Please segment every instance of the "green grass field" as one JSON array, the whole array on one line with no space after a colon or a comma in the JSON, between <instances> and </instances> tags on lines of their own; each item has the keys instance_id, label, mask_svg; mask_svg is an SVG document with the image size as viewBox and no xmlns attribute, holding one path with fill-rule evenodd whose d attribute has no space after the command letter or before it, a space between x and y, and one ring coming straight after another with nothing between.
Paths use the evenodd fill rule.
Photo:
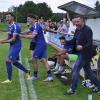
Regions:
<instances>
[{"instance_id":1,"label":"green grass field","mask_svg":"<svg viewBox=\"0 0 100 100\"><path fill-rule=\"evenodd\" d=\"M39 62L39 76L38 80L32 82L32 83L34 86L37 96L37 100L88 100L88 97L89 89L83 88L80 83L82 81L80 80L77 92L75 95L71 96L66 96L62 94L70 87L63 85L54 75L54 81L49 83L46 83L42 81L42 80L46 78L47 75L44 67L40 61ZM5 80L6 78L7 80L7 76L5 62L7 58L7 56L9 49L9 45L7 44L3 44L5 45L0 45L0 100L22 100L21 91L20 83L19 79L18 70L14 65L13 68L13 80L11 84L1 84L1 81ZM22 49L21 53L22 61L23 65L25 65L25 58L30 59L30 55L29 46L30 41L28 40L22 39ZM27 90L28 100L32 100L30 96L29 87L27 80L25 80L26 88ZM55 49L50 46L48 46L47 52L48 50L48 55L52 54L51 53L56 51ZM94 94L93 96L93 100L100 100L100 95L98 94ZM0 38L2 38L6 36L6 33L0 33ZM5 29L4 24L0 24L0 29ZM31 74L33 71L32 64L30 62L31 70ZM25 30L26 26L22 24L20 25L24 28L22 29ZM25 78L26 78L25 74L24 77Z\"/></svg>"}]
</instances>

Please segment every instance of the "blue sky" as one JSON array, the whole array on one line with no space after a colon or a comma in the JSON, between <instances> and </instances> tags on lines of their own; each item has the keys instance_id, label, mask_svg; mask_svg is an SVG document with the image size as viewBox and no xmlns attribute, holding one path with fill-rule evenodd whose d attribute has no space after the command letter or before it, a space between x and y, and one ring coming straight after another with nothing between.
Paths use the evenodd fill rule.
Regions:
<instances>
[{"instance_id":1,"label":"blue sky","mask_svg":"<svg viewBox=\"0 0 100 100\"><path fill-rule=\"evenodd\" d=\"M52 0L54 1L50 0L30 0L28 1L32 1L36 3L45 2L50 6L54 13L55 12L63 12L63 11L58 9L57 7L68 2L73 1L73 0ZM19 4L23 4L26 3L24 2L29 0L27 0L0 0L0 11L7 11L9 7L13 6L11 5L18 6ZM91 7L94 7L94 5L97 0L74 0L75 1L76 1L83 4L87 5ZM99 2L100 0L98 0Z\"/></svg>"}]
</instances>

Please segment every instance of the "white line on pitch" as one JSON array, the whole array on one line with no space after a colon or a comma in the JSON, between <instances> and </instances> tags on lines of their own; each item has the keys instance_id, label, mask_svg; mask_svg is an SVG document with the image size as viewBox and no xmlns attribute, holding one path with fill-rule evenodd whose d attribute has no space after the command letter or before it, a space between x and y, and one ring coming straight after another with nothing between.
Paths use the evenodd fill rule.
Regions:
<instances>
[{"instance_id":1,"label":"white line on pitch","mask_svg":"<svg viewBox=\"0 0 100 100\"><path fill-rule=\"evenodd\" d=\"M29 93L31 98L31 100L37 100L37 97L36 92L32 83L32 80L27 80L28 85L29 89ZM28 62L28 58L25 58L25 65L28 67L26 68L30 70L30 66Z\"/></svg>"},{"instance_id":2,"label":"white line on pitch","mask_svg":"<svg viewBox=\"0 0 100 100\"><path fill-rule=\"evenodd\" d=\"M23 74L23 73L19 68L19 77L21 89L22 100L28 100L27 90L24 77ZM21 53L20 55L20 61L22 64Z\"/></svg>"}]
</instances>

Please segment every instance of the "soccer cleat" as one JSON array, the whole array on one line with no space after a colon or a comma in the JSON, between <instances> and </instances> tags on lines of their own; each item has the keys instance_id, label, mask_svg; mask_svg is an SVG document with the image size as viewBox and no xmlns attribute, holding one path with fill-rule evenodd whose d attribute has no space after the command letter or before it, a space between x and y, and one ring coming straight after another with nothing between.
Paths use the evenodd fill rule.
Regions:
<instances>
[{"instance_id":1,"label":"soccer cleat","mask_svg":"<svg viewBox=\"0 0 100 100\"><path fill-rule=\"evenodd\" d=\"M71 89L71 88L66 92L65 91L64 95L72 95L76 93L76 91Z\"/></svg>"},{"instance_id":2,"label":"soccer cleat","mask_svg":"<svg viewBox=\"0 0 100 100\"><path fill-rule=\"evenodd\" d=\"M56 75L57 74L61 74L63 71L63 67L59 66L59 69L53 73Z\"/></svg>"},{"instance_id":3,"label":"soccer cleat","mask_svg":"<svg viewBox=\"0 0 100 100\"><path fill-rule=\"evenodd\" d=\"M30 80L31 78L30 71L27 73L26 74L27 80Z\"/></svg>"},{"instance_id":4,"label":"soccer cleat","mask_svg":"<svg viewBox=\"0 0 100 100\"><path fill-rule=\"evenodd\" d=\"M53 77L48 77L44 80L42 81L47 82L53 81Z\"/></svg>"},{"instance_id":5,"label":"soccer cleat","mask_svg":"<svg viewBox=\"0 0 100 100\"><path fill-rule=\"evenodd\" d=\"M93 93L100 93L100 88L95 87L91 92L90 90L91 95Z\"/></svg>"},{"instance_id":6,"label":"soccer cleat","mask_svg":"<svg viewBox=\"0 0 100 100\"><path fill-rule=\"evenodd\" d=\"M8 80L6 80L0 83L4 84L8 84L12 82L13 81L6 79Z\"/></svg>"}]
</instances>

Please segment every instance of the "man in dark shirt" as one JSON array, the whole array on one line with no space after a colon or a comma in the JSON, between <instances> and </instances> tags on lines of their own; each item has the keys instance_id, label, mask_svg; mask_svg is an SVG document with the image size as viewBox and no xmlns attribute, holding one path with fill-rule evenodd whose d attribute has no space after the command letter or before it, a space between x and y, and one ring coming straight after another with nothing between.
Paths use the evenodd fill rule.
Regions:
<instances>
[{"instance_id":1,"label":"man in dark shirt","mask_svg":"<svg viewBox=\"0 0 100 100\"><path fill-rule=\"evenodd\" d=\"M93 56L93 35L92 31L89 27L85 25L83 18L78 17L77 19L76 17L76 24L77 30L76 28L75 34L73 40L69 41L70 42L74 42L76 51L77 51L78 57L76 62L72 71L72 79L71 88L64 94L70 95L75 94L77 87L79 77L79 73L82 67L83 67L83 68L85 72L87 76L88 74L88 76L92 82L92 83L97 87L93 89L92 92L93 93L100 93L100 83L97 78L96 76L91 69L90 64L91 59Z\"/></svg>"}]
</instances>

